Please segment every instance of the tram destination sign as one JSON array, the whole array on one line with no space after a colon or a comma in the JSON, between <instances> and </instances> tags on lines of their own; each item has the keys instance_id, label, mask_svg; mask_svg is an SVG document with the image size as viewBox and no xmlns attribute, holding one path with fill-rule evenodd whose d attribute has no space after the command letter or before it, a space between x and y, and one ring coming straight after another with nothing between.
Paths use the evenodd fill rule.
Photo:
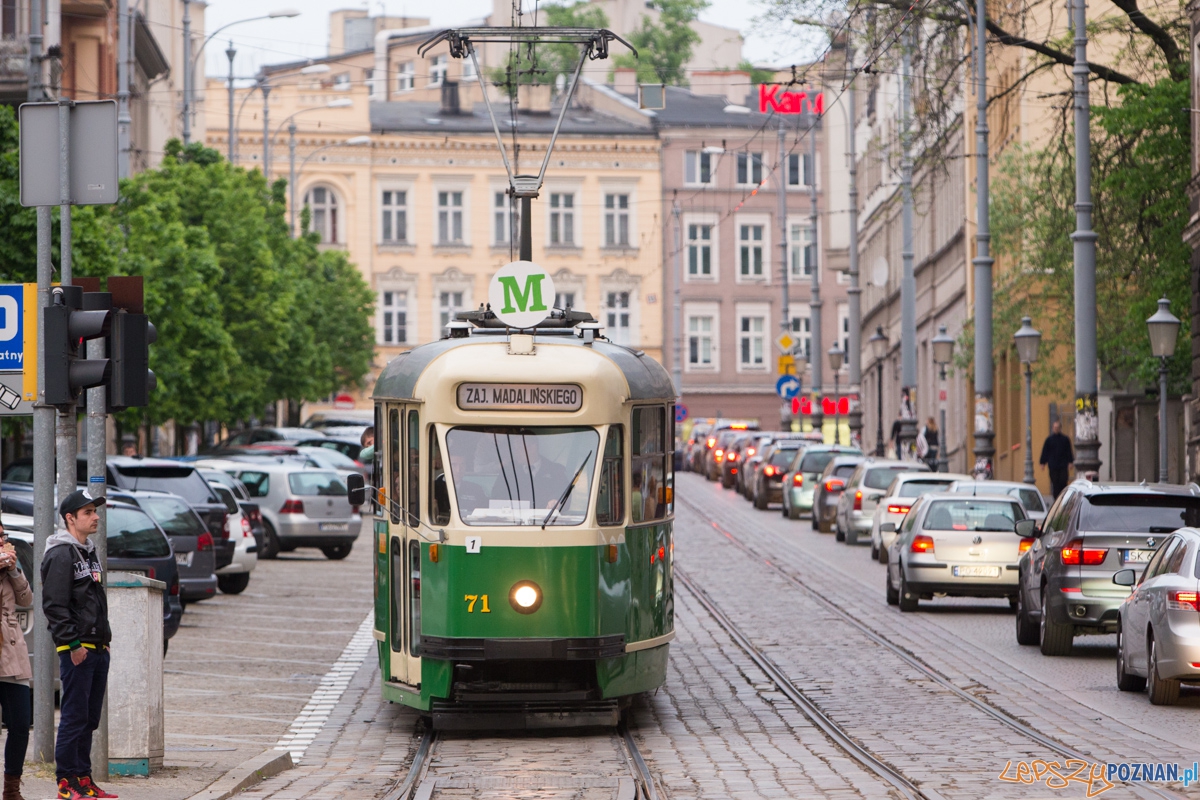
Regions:
<instances>
[{"instance_id":1,"label":"tram destination sign","mask_svg":"<svg viewBox=\"0 0 1200 800\"><path fill-rule=\"evenodd\" d=\"M484 410L517 411L534 410L570 412L580 410L582 403L582 387L571 384L527 384L466 383L458 385L457 402L460 409L473 411Z\"/></svg>"}]
</instances>

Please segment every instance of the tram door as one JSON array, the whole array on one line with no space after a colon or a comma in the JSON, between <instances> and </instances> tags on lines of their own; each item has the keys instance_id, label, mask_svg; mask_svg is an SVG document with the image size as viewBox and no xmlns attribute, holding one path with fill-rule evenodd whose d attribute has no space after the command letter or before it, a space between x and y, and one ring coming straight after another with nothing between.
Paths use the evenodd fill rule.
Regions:
<instances>
[{"instance_id":1,"label":"tram door","mask_svg":"<svg viewBox=\"0 0 1200 800\"><path fill-rule=\"evenodd\" d=\"M391 618L391 679L416 686L420 681L420 608L421 537L418 533L421 519L420 466L421 425L418 408L410 406L391 406L388 411L387 433L389 458L386 490L389 498Z\"/></svg>"}]
</instances>

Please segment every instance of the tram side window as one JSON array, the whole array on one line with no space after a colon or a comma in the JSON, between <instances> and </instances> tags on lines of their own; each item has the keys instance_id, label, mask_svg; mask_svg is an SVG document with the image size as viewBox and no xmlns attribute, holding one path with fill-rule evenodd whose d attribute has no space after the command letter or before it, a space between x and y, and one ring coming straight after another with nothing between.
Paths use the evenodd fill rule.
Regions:
<instances>
[{"instance_id":1,"label":"tram side window","mask_svg":"<svg viewBox=\"0 0 1200 800\"><path fill-rule=\"evenodd\" d=\"M409 631L410 639L409 654L413 656L420 656L421 634L421 547L419 541L413 540L409 542L410 590L410 622Z\"/></svg>"},{"instance_id":2,"label":"tram side window","mask_svg":"<svg viewBox=\"0 0 1200 800\"><path fill-rule=\"evenodd\" d=\"M430 497L430 511L433 524L438 525L448 524L450 520L450 503L448 495L447 480L436 430L430 429L430 473L429 477Z\"/></svg>"},{"instance_id":3,"label":"tram side window","mask_svg":"<svg viewBox=\"0 0 1200 800\"><path fill-rule=\"evenodd\" d=\"M372 447L373 455L371 461L371 486L380 487L383 481L382 449L378 447ZM382 405L376 403L374 417L374 435L377 440L381 439L383 435L384 414ZM379 515L386 516L386 509L380 509ZM378 491L374 490L376 499L378 499Z\"/></svg>"},{"instance_id":4,"label":"tram side window","mask_svg":"<svg viewBox=\"0 0 1200 800\"><path fill-rule=\"evenodd\" d=\"M398 652L402 650L404 640L402 602L406 584L404 564L404 548L399 538L391 538L391 604L390 637L392 649Z\"/></svg>"},{"instance_id":5,"label":"tram side window","mask_svg":"<svg viewBox=\"0 0 1200 800\"><path fill-rule=\"evenodd\" d=\"M419 445L420 433L418 412L411 409L408 413L408 432L407 436L408 454L408 489L407 506L409 517L409 527L415 527L419 525L420 515L419 488Z\"/></svg>"},{"instance_id":6,"label":"tram side window","mask_svg":"<svg viewBox=\"0 0 1200 800\"><path fill-rule=\"evenodd\" d=\"M666 498L665 467L666 457L664 443L665 431L665 411L662 406L634 408L631 442L632 452L632 502L634 523L665 518L667 510Z\"/></svg>"},{"instance_id":7,"label":"tram side window","mask_svg":"<svg viewBox=\"0 0 1200 800\"><path fill-rule=\"evenodd\" d=\"M388 460L390 472L390 479L386 489L389 509L392 523L399 524L401 520L401 510L403 506L403 498L401 493L402 477L403 452L401 446L401 433L402 429L399 410L393 409L389 412L388 439Z\"/></svg>"},{"instance_id":8,"label":"tram side window","mask_svg":"<svg viewBox=\"0 0 1200 800\"><path fill-rule=\"evenodd\" d=\"M675 408L673 404L666 407L667 436L666 440L667 446L665 454L665 465L666 479L664 483L665 487L665 493L662 499L666 514L672 514L674 510L673 496L675 473L675 452L679 445L676 436L676 413Z\"/></svg>"},{"instance_id":9,"label":"tram side window","mask_svg":"<svg viewBox=\"0 0 1200 800\"><path fill-rule=\"evenodd\" d=\"M606 439L601 470L597 509L597 524L601 526L618 525L624 523L623 472L623 426L613 425L609 429Z\"/></svg>"}]
</instances>

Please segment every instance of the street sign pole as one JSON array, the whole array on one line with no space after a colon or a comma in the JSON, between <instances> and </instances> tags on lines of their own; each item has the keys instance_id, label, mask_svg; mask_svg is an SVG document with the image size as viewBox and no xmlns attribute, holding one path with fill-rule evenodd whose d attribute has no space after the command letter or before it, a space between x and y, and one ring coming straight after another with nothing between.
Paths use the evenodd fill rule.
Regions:
<instances>
[{"instance_id":1,"label":"street sign pole","mask_svg":"<svg viewBox=\"0 0 1200 800\"><path fill-rule=\"evenodd\" d=\"M32 578L34 583L33 682L34 687L53 687L56 662L42 601L43 591L40 568L48 539L54 529L55 423L56 409L45 404L45 359L38 357L37 362L37 397L33 412L34 426L34 567ZM40 204L37 208L37 330L37 347L44 341L44 316L39 310L49 306L52 280L51 245L51 206ZM54 692L44 688L33 693L34 759L44 763L54 763Z\"/></svg>"}]
</instances>

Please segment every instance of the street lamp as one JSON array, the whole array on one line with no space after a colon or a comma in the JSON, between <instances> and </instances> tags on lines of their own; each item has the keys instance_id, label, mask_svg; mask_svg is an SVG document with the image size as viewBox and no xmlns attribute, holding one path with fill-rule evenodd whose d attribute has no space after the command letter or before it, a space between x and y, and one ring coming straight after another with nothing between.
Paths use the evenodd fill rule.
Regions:
<instances>
[{"instance_id":1,"label":"street lamp","mask_svg":"<svg viewBox=\"0 0 1200 800\"><path fill-rule=\"evenodd\" d=\"M948 434L946 420L946 367L952 361L955 344L954 338L948 335L946 325L939 325L938 334L932 340L934 362L939 366L940 394L939 392L940 432L938 442L939 452L938 471L944 473L949 472L948 454Z\"/></svg>"},{"instance_id":2,"label":"street lamp","mask_svg":"<svg viewBox=\"0 0 1200 800\"><path fill-rule=\"evenodd\" d=\"M1169 310L1169 300L1165 296L1158 301L1158 310L1146 321L1149 332L1152 354L1160 360L1159 379L1159 482L1166 482L1168 477L1167 438L1167 359L1174 354L1180 322Z\"/></svg>"},{"instance_id":3,"label":"street lamp","mask_svg":"<svg viewBox=\"0 0 1200 800\"><path fill-rule=\"evenodd\" d=\"M1040 332L1032 327L1030 317L1022 317L1022 326L1013 336L1020 362L1024 365L1025 385L1025 414L1026 420L1024 482L1028 484L1034 484L1035 480L1032 453L1031 413L1031 394L1032 364L1037 361L1041 336Z\"/></svg>"},{"instance_id":4,"label":"street lamp","mask_svg":"<svg viewBox=\"0 0 1200 800\"><path fill-rule=\"evenodd\" d=\"M349 98L338 98L322 106L302 109L293 113L283 120L270 138L271 142L282 128L284 124L288 124L289 136L289 197L290 204L289 221L290 234L294 237L295 233L296 198L296 180L297 176L296 161L296 126L293 121L295 116L308 112L328 109L349 107L353 106L353 101Z\"/></svg>"},{"instance_id":5,"label":"street lamp","mask_svg":"<svg viewBox=\"0 0 1200 800\"><path fill-rule=\"evenodd\" d=\"M877 417L877 440L875 455L881 458L884 454L883 427L882 389L883 379L883 361L887 354L889 345L888 337L884 333L881 324L873 335L868 341L876 361L878 398L877 405L878 412Z\"/></svg>"},{"instance_id":6,"label":"street lamp","mask_svg":"<svg viewBox=\"0 0 1200 800\"><path fill-rule=\"evenodd\" d=\"M835 384L834 404L835 402L835 426L834 445L840 445L840 433L839 372L844 360L844 353L840 348L836 340L834 344L827 352Z\"/></svg>"}]
</instances>

